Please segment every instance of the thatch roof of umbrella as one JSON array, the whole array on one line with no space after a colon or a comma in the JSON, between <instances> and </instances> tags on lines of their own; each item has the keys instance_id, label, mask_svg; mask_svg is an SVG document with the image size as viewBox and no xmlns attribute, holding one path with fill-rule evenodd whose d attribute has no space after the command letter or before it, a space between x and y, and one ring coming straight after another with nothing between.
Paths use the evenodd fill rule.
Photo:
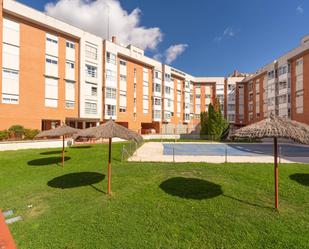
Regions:
<instances>
[{"instance_id":1,"label":"thatch roof of umbrella","mask_svg":"<svg viewBox=\"0 0 309 249\"><path fill-rule=\"evenodd\" d=\"M274 115L270 115L269 117L259 122L257 122L239 129L232 135L233 137L246 138L275 138L273 137L291 139L297 142L305 144L309 144L309 125L304 124L296 121L285 118L279 117Z\"/></svg>"},{"instance_id":2,"label":"thatch roof of umbrella","mask_svg":"<svg viewBox=\"0 0 309 249\"><path fill-rule=\"evenodd\" d=\"M274 138L274 159L275 191L275 208L278 209L279 197L278 188L279 190L278 179L278 151L277 138L284 138L291 139L297 142L305 144L309 144L309 126L305 124L285 118L278 117L274 115L270 115L269 117L261 121L244 127L237 130L232 136L242 138Z\"/></svg>"},{"instance_id":3,"label":"thatch roof of umbrella","mask_svg":"<svg viewBox=\"0 0 309 249\"><path fill-rule=\"evenodd\" d=\"M78 133L79 130L71 127L64 124L64 125L56 127L56 128L40 132L37 136L36 134L36 138L53 137L58 137L62 136L62 166L64 166L64 151L65 141L64 137L67 135L72 135L76 133Z\"/></svg>"},{"instance_id":4,"label":"thatch roof of umbrella","mask_svg":"<svg viewBox=\"0 0 309 249\"><path fill-rule=\"evenodd\" d=\"M127 128L116 123L112 120L110 120L105 123L98 126L89 128L82 130L80 130L76 135L75 133L74 138L80 137L84 137L100 139L100 138L107 139L116 137L127 140L141 140L142 136L135 132Z\"/></svg>"},{"instance_id":5,"label":"thatch roof of umbrella","mask_svg":"<svg viewBox=\"0 0 309 249\"><path fill-rule=\"evenodd\" d=\"M135 132L127 128L116 123L111 119L110 120L103 124L96 127L92 127L84 130L81 130L77 135L76 133L75 137L84 137L100 139L101 138L105 139L109 139L109 144L108 165L108 194L111 194L111 150L112 138L116 137L127 140L133 140L138 141L143 139L142 136Z\"/></svg>"},{"instance_id":6,"label":"thatch roof of umbrella","mask_svg":"<svg viewBox=\"0 0 309 249\"><path fill-rule=\"evenodd\" d=\"M48 130L40 132L36 137L36 138L51 137L56 137L68 135L72 135L79 132L79 130L66 125L61 125L63 126L59 126L53 129Z\"/></svg>"}]
</instances>

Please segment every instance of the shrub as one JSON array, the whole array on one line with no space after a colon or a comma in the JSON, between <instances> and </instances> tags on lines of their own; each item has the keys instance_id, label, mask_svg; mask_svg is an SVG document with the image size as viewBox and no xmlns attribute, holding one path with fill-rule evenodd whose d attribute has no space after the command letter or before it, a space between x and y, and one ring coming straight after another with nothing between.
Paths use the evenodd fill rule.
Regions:
<instances>
[{"instance_id":1,"label":"shrub","mask_svg":"<svg viewBox=\"0 0 309 249\"><path fill-rule=\"evenodd\" d=\"M36 129L25 129L24 132L24 139L30 140L34 139L34 138L40 131Z\"/></svg>"},{"instance_id":2,"label":"shrub","mask_svg":"<svg viewBox=\"0 0 309 249\"><path fill-rule=\"evenodd\" d=\"M9 134L8 130L2 130L4 131L0 131L0 141L3 140L7 140L9 138Z\"/></svg>"},{"instance_id":3,"label":"shrub","mask_svg":"<svg viewBox=\"0 0 309 249\"><path fill-rule=\"evenodd\" d=\"M12 125L8 130L10 134L10 137L14 138L18 138L21 139L23 137L25 130L23 126L19 125Z\"/></svg>"}]
</instances>

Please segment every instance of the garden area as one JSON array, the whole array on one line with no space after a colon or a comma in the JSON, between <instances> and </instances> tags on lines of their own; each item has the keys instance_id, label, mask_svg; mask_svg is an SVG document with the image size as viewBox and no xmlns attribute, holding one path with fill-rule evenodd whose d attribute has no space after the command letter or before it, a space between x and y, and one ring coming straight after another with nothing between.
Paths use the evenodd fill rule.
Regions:
<instances>
[{"instance_id":1,"label":"garden area","mask_svg":"<svg viewBox=\"0 0 309 249\"><path fill-rule=\"evenodd\" d=\"M309 229L309 167L304 164L280 164L279 182L280 186L280 203L279 212L274 209L273 172L273 164L252 164L162 163L121 162L121 150L124 143L113 143L112 163L112 196L107 195L107 166L108 144L88 145L66 148L65 165L61 167L61 149L37 149L0 152L0 207L3 211L12 209L15 215L21 216L22 220L9 225L18 248L204 248L307 248L309 243L308 233Z\"/></svg>"}]
</instances>

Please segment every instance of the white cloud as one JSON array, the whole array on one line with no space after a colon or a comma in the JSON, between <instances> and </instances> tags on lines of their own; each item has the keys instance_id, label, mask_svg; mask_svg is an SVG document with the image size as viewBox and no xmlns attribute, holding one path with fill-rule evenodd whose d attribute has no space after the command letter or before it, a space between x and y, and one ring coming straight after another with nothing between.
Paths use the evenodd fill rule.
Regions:
<instances>
[{"instance_id":1,"label":"white cloud","mask_svg":"<svg viewBox=\"0 0 309 249\"><path fill-rule=\"evenodd\" d=\"M228 27L223 31L222 35L215 37L215 39L214 40L218 42L220 42L220 41L224 39L222 38L229 37L234 37L236 34L236 30L235 32L234 28L230 27Z\"/></svg>"},{"instance_id":2,"label":"white cloud","mask_svg":"<svg viewBox=\"0 0 309 249\"><path fill-rule=\"evenodd\" d=\"M120 0L97 0L93 1L87 0L60 0L56 3L49 2L45 6L45 10L47 14L81 28L104 38L107 38L108 34L108 12L110 13L109 17L110 29L110 38L114 35L116 36L118 41L125 44L131 43L142 49L149 49L154 50L161 41L162 41L163 35L159 27L154 27L148 28L140 25L140 19L141 11L138 7L130 13L123 9L119 1Z\"/></svg>"},{"instance_id":3,"label":"white cloud","mask_svg":"<svg viewBox=\"0 0 309 249\"><path fill-rule=\"evenodd\" d=\"M300 5L298 6L297 6L296 10L298 14L302 15L304 12L304 8Z\"/></svg>"},{"instance_id":4,"label":"white cloud","mask_svg":"<svg viewBox=\"0 0 309 249\"><path fill-rule=\"evenodd\" d=\"M173 62L176 58L182 54L188 46L187 44L177 44L169 47L165 52L165 63L169 64Z\"/></svg>"}]
</instances>

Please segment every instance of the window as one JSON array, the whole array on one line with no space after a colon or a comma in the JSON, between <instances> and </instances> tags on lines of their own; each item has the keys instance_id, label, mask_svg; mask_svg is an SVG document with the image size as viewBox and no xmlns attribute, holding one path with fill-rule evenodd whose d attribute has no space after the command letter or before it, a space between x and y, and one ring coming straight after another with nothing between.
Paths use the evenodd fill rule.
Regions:
<instances>
[{"instance_id":1,"label":"window","mask_svg":"<svg viewBox=\"0 0 309 249\"><path fill-rule=\"evenodd\" d=\"M46 59L46 63L56 65L58 64L58 58L57 57L49 56L47 54Z\"/></svg>"},{"instance_id":2,"label":"window","mask_svg":"<svg viewBox=\"0 0 309 249\"><path fill-rule=\"evenodd\" d=\"M86 64L86 74L88 77L97 78L97 67L90 65Z\"/></svg>"},{"instance_id":3,"label":"window","mask_svg":"<svg viewBox=\"0 0 309 249\"><path fill-rule=\"evenodd\" d=\"M88 114L97 114L97 103L91 102L85 102L85 113Z\"/></svg>"},{"instance_id":4,"label":"window","mask_svg":"<svg viewBox=\"0 0 309 249\"><path fill-rule=\"evenodd\" d=\"M91 96L97 96L97 87L93 86L91 86Z\"/></svg>"},{"instance_id":5,"label":"window","mask_svg":"<svg viewBox=\"0 0 309 249\"><path fill-rule=\"evenodd\" d=\"M68 48L75 49L75 43L68 41L66 41L66 47Z\"/></svg>"},{"instance_id":6,"label":"window","mask_svg":"<svg viewBox=\"0 0 309 249\"><path fill-rule=\"evenodd\" d=\"M119 110L119 112L126 112L126 107L120 107Z\"/></svg>"},{"instance_id":7,"label":"window","mask_svg":"<svg viewBox=\"0 0 309 249\"><path fill-rule=\"evenodd\" d=\"M65 96L66 104L66 108L72 109L74 108L75 100L75 83L70 81L66 81L65 84Z\"/></svg>"},{"instance_id":8,"label":"window","mask_svg":"<svg viewBox=\"0 0 309 249\"><path fill-rule=\"evenodd\" d=\"M303 59L298 59L296 62L296 66L300 66L303 65Z\"/></svg>"},{"instance_id":9,"label":"window","mask_svg":"<svg viewBox=\"0 0 309 249\"><path fill-rule=\"evenodd\" d=\"M161 85L159 84L154 84L154 92L156 92L160 93L161 91Z\"/></svg>"},{"instance_id":10,"label":"window","mask_svg":"<svg viewBox=\"0 0 309 249\"><path fill-rule=\"evenodd\" d=\"M121 59L119 63L121 64L119 65L126 66L126 61L122 60Z\"/></svg>"},{"instance_id":11,"label":"window","mask_svg":"<svg viewBox=\"0 0 309 249\"><path fill-rule=\"evenodd\" d=\"M19 98L19 72L15 70L9 69L3 69L2 74L2 102L8 104L18 104Z\"/></svg>"},{"instance_id":12,"label":"window","mask_svg":"<svg viewBox=\"0 0 309 249\"><path fill-rule=\"evenodd\" d=\"M143 97L143 113L146 114L148 113L149 104L148 101L148 97Z\"/></svg>"},{"instance_id":13,"label":"window","mask_svg":"<svg viewBox=\"0 0 309 249\"><path fill-rule=\"evenodd\" d=\"M166 73L165 72L164 78L166 79L164 80L168 82L171 81L171 75Z\"/></svg>"},{"instance_id":14,"label":"window","mask_svg":"<svg viewBox=\"0 0 309 249\"><path fill-rule=\"evenodd\" d=\"M253 101L253 93L250 93L249 96L249 101Z\"/></svg>"},{"instance_id":15,"label":"window","mask_svg":"<svg viewBox=\"0 0 309 249\"><path fill-rule=\"evenodd\" d=\"M120 108L122 108L126 109L126 92L122 92L121 90L119 98L119 104Z\"/></svg>"},{"instance_id":16,"label":"window","mask_svg":"<svg viewBox=\"0 0 309 249\"><path fill-rule=\"evenodd\" d=\"M171 88L169 87L165 87L165 92L166 94L170 94L171 92Z\"/></svg>"},{"instance_id":17,"label":"window","mask_svg":"<svg viewBox=\"0 0 309 249\"><path fill-rule=\"evenodd\" d=\"M155 98L154 101L154 105L159 106L161 105L161 99L157 98Z\"/></svg>"},{"instance_id":18,"label":"window","mask_svg":"<svg viewBox=\"0 0 309 249\"><path fill-rule=\"evenodd\" d=\"M97 55L98 51L97 47L92 46L88 45L86 45L86 58L90 59L97 60Z\"/></svg>"},{"instance_id":19,"label":"window","mask_svg":"<svg viewBox=\"0 0 309 249\"><path fill-rule=\"evenodd\" d=\"M155 71L155 78L157 79L161 79L160 74L160 72L159 71Z\"/></svg>"},{"instance_id":20,"label":"window","mask_svg":"<svg viewBox=\"0 0 309 249\"><path fill-rule=\"evenodd\" d=\"M106 90L106 98L112 99L116 99L116 89L107 87Z\"/></svg>"},{"instance_id":21,"label":"window","mask_svg":"<svg viewBox=\"0 0 309 249\"><path fill-rule=\"evenodd\" d=\"M58 80L53 78L50 78L46 77L45 80L45 106L50 107L57 107L58 105Z\"/></svg>"},{"instance_id":22,"label":"window","mask_svg":"<svg viewBox=\"0 0 309 249\"><path fill-rule=\"evenodd\" d=\"M111 70L106 70L106 80L112 81L116 81L116 72Z\"/></svg>"},{"instance_id":23,"label":"window","mask_svg":"<svg viewBox=\"0 0 309 249\"><path fill-rule=\"evenodd\" d=\"M124 75L120 74L120 81L126 81L127 79L126 75Z\"/></svg>"},{"instance_id":24,"label":"window","mask_svg":"<svg viewBox=\"0 0 309 249\"><path fill-rule=\"evenodd\" d=\"M287 73L287 67L285 64L284 66L280 66L278 69L278 74L279 76Z\"/></svg>"},{"instance_id":25,"label":"window","mask_svg":"<svg viewBox=\"0 0 309 249\"><path fill-rule=\"evenodd\" d=\"M75 103L76 102L72 101L66 100L66 108L69 109L74 109Z\"/></svg>"},{"instance_id":26,"label":"window","mask_svg":"<svg viewBox=\"0 0 309 249\"><path fill-rule=\"evenodd\" d=\"M106 105L106 111L108 116L115 116L116 114L116 106L114 105Z\"/></svg>"},{"instance_id":27,"label":"window","mask_svg":"<svg viewBox=\"0 0 309 249\"><path fill-rule=\"evenodd\" d=\"M156 119L160 119L161 117L161 111L159 110L154 110L153 113L153 118Z\"/></svg>"},{"instance_id":28,"label":"window","mask_svg":"<svg viewBox=\"0 0 309 249\"><path fill-rule=\"evenodd\" d=\"M66 68L69 69L74 69L75 65L75 63L70 61L66 61Z\"/></svg>"},{"instance_id":29,"label":"window","mask_svg":"<svg viewBox=\"0 0 309 249\"><path fill-rule=\"evenodd\" d=\"M106 59L107 63L109 63L115 65L116 65L116 55L115 54L110 52L106 52Z\"/></svg>"},{"instance_id":30,"label":"window","mask_svg":"<svg viewBox=\"0 0 309 249\"><path fill-rule=\"evenodd\" d=\"M171 112L164 112L164 118L166 119L170 119L171 117Z\"/></svg>"},{"instance_id":31,"label":"window","mask_svg":"<svg viewBox=\"0 0 309 249\"><path fill-rule=\"evenodd\" d=\"M8 94L2 93L2 103L5 104L18 104L19 102L19 95L12 94Z\"/></svg>"},{"instance_id":32,"label":"window","mask_svg":"<svg viewBox=\"0 0 309 249\"><path fill-rule=\"evenodd\" d=\"M56 44L58 44L58 42L57 37L52 35L46 34L46 41Z\"/></svg>"},{"instance_id":33,"label":"window","mask_svg":"<svg viewBox=\"0 0 309 249\"><path fill-rule=\"evenodd\" d=\"M275 76L275 71L273 70L271 71L269 71L268 74L268 79L273 79Z\"/></svg>"}]
</instances>

